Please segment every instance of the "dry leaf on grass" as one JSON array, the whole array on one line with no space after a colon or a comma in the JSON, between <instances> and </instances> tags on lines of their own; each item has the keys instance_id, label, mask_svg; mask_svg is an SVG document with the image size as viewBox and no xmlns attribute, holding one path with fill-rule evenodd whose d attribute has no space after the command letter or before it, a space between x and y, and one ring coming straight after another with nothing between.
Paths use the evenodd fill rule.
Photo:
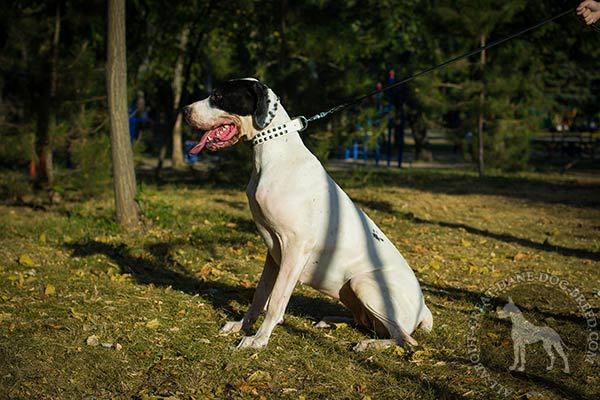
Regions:
<instances>
[{"instance_id":1,"label":"dry leaf on grass","mask_svg":"<svg viewBox=\"0 0 600 400\"><path fill-rule=\"evenodd\" d=\"M55 294L56 290L56 289L52 284L48 284L45 289L44 291L44 295L49 296Z\"/></svg>"},{"instance_id":2,"label":"dry leaf on grass","mask_svg":"<svg viewBox=\"0 0 600 400\"><path fill-rule=\"evenodd\" d=\"M93 347L97 346L100 344L99 339L96 335L90 335L86 340L86 344Z\"/></svg>"},{"instance_id":3,"label":"dry leaf on grass","mask_svg":"<svg viewBox=\"0 0 600 400\"><path fill-rule=\"evenodd\" d=\"M395 346L393 351L394 355L401 357L403 357L406 352L404 348L400 346Z\"/></svg>"},{"instance_id":4,"label":"dry leaf on grass","mask_svg":"<svg viewBox=\"0 0 600 400\"><path fill-rule=\"evenodd\" d=\"M9 321L11 319L12 315L12 314L4 312L0 312L0 323L2 323L4 321Z\"/></svg>"},{"instance_id":5,"label":"dry leaf on grass","mask_svg":"<svg viewBox=\"0 0 600 400\"><path fill-rule=\"evenodd\" d=\"M439 270L441 267L440 263L439 263L436 261L431 261L429 264L429 266L433 268L435 270Z\"/></svg>"},{"instance_id":6,"label":"dry leaf on grass","mask_svg":"<svg viewBox=\"0 0 600 400\"><path fill-rule=\"evenodd\" d=\"M34 263L32 259L29 255L25 254L24 254L20 256L18 260L19 264L20 264L24 266L30 267L34 266Z\"/></svg>"},{"instance_id":7,"label":"dry leaf on grass","mask_svg":"<svg viewBox=\"0 0 600 400\"><path fill-rule=\"evenodd\" d=\"M247 378L248 383L249 382L268 381L272 380L272 378L269 372L261 370L258 370L254 372Z\"/></svg>"},{"instance_id":8,"label":"dry leaf on grass","mask_svg":"<svg viewBox=\"0 0 600 400\"><path fill-rule=\"evenodd\" d=\"M148 328L153 329L155 329L161 326L161 325L158 319L154 318L156 319L149 320L151 321L146 322L145 326Z\"/></svg>"}]
</instances>

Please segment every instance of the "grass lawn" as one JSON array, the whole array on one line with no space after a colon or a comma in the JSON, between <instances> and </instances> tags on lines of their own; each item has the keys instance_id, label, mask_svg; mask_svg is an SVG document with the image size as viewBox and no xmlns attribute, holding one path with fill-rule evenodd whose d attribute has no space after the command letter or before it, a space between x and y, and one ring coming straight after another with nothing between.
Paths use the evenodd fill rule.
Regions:
<instances>
[{"instance_id":1,"label":"grass lawn","mask_svg":"<svg viewBox=\"0 0 600 400\"><path fill-rule=\"evenodd\" d=\"M205 398L374 399L448 399L452 398L597 399L600 395L600 357L595 357L592 322L600 307L600 178L597 174L563 175L494 175L481 180L469 172L370 170L335 172L334 177L398 247L416 273L435 321L432 333L415 333L420 346L353 353L352 344L371 335L348 323L333 324L329 330L314 327L322 316L350 316L340 304L303 285L296 288L283 325L276 327L267 348L259 351L235 350L241 335L219 336L218 329L228 320L239 319L249 305L265 258L265 248L251 218L242 186L219 187L202 182L145 184L139 198L146 221L144 232L123 235L112 221L113 201L110 192L87 201L66 200L56 206L32 207L4 204L0 208L0 399L201 399ZM532 324L553 329L563 339L571 373L563 372L563 359L556 353L555 369L546 371L550 360L541 342L527 345L525 371L508 370L514 361L510 320L500 319L496 309L504 306L510 297Z\"/></svg>"}]
</instances>

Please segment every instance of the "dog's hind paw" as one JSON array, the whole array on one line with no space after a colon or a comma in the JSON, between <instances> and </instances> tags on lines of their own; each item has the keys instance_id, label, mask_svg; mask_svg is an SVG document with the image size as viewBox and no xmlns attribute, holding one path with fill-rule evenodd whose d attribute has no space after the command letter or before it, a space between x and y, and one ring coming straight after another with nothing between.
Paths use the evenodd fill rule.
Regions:
<instances>
[{"instance_id":1,"label":"dog's hind paw","mask_svg":"<svg viewBox=\"0 0 600 400\"><path fill-rule=\"evenodd\" d=\"M227 335L227 334L239 332L242 328L243 322L241 321L229 321L225 323L221 329L220 328L219 334L223 335Z\"/></svg>"},{"instance_id":2,"label":"dog's hind paw","mask_svg":"<svg viewBox=\"0 0 600 400\"><path fill-rule=\"evenodd\" d=\"M262 348L266 346L268 342L268 339L263 339L256 336L245 336L240 342L237 347L238 349L251 348L255 348L257 349Z\"/></svg>"},{"instance_id":3,"label":"dog's hind paw","mask_svg":"<svg viewBox=\"0 0 600 400\"><path fill-rule=\"evenodd\" d=\"M359 342L353 347L353 351L358 352L362 352L367 350L374 349L379 350L389 348L397 345L397 341L392 339L371 339L365 340Z\"/></svg>"}]
</instances>

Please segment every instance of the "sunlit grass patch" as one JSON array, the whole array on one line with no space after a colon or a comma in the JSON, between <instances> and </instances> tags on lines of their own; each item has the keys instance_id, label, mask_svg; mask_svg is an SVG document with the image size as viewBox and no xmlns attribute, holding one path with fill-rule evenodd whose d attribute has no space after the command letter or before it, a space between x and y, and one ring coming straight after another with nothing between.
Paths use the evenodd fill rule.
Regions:
<instances>
[{"instance_id":1,"label":"sunlit grass patch","mask_svg":"<svg viewBox=\"0 0 600 400\"><path fill-rule=\"evenodd\" d=\"M484 291L504 277L527 270L559 275L581 290L596 313L600 304L599 241L598 179L535 175L520 176L498 175L479 182L471 173L383 171L373 172L341 173L336 176L351 196L390 237L416 272L436 322L431 334L416 332L419 347L354 353L351 345L371 335L345 322L321 330L314 325L324 316L349 316L347 309L304 285L296 288L283 325L276 327L268 347L260 351L234 350L242 335L220 336L218 330L225 321L240 318L248 307L265 258L265 248L251 218L242 189L147 185L139 196L145 220L144 230L125 236L112 221L112 197L108 194L83 203L68 202L46 209L0 206L0 398L304 398L391 398L502 398L474 369L467 352L468 321ZM598 367L573 360L573 374L544 370L548 360L540 343L528 347L529 364L526 373L509 372L512 356L509 322L498 319L495 310L506 298L499 298L485 314L479 336L483 359L494 379L522 397L535 391L549 398L596 398L600 381ZM568 347L577 349L587 330L579 310L559 291L545 292L543 288L529 286L510 292L531 321L560 331Z\"/></svg>"}]
</instances>

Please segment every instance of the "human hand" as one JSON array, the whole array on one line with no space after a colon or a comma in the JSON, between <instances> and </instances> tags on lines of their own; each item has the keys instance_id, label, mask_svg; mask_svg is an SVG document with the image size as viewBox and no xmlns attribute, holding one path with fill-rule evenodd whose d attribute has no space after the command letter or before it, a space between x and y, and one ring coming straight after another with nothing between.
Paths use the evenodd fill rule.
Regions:
<instances>
[{"instance_id":1,"label":"human hand","mask_svg":"<svg viewBox=\"0 0 600 400\"><path fill-rule=\"evenodd\" d=\"M593 24L600 19L600 3L592 0L585 0L579 4L576 10L577 14L581 16L585 23L589 25Z\"/></svg>"}]
</instances>

